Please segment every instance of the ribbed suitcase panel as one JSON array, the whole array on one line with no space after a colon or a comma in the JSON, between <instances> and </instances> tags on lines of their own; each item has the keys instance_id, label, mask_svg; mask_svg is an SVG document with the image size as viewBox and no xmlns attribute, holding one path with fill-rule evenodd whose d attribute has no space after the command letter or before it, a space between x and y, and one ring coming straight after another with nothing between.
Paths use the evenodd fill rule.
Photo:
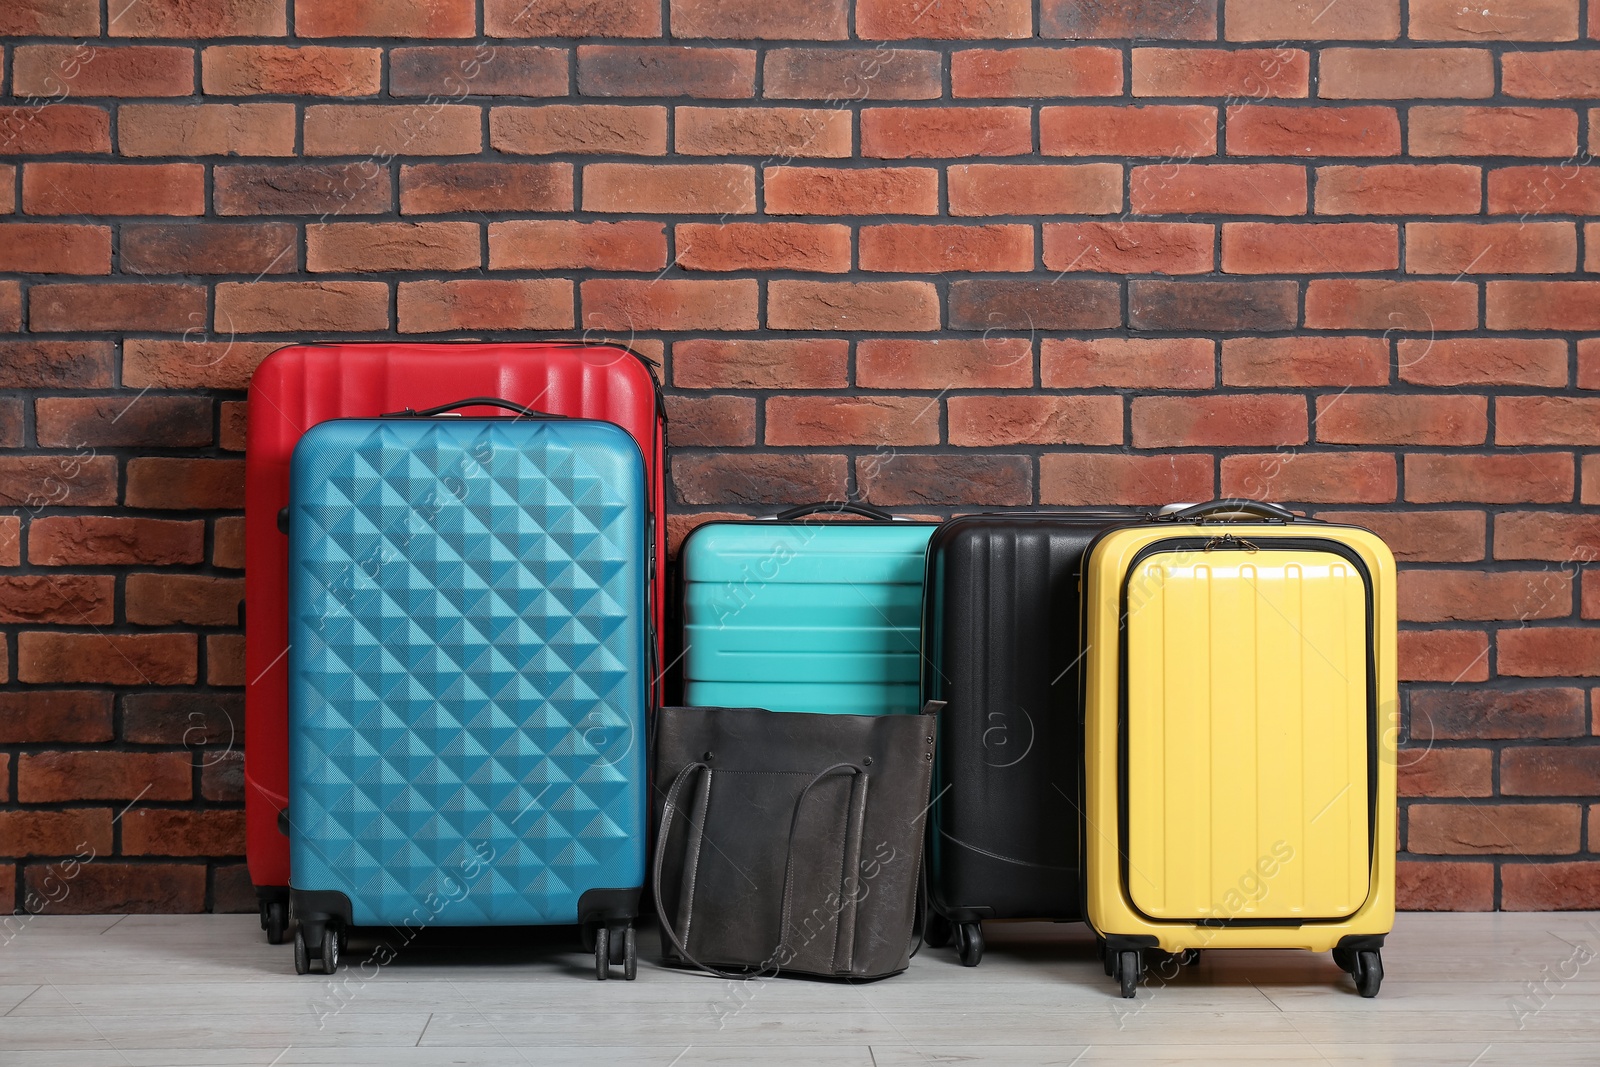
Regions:
<instances>
[{"instance_id":1,"label":"ribbed suitcase panel","mask_svg":"<svg viewBox=\"0 0 1600 1067\"><path fill-rule=\"evenodd\" d=\"M970 516L950 521L935 535L929 550L924 697L948 702L940 715L929 867L930 889L937 906L948 912L998 918L1074 919L1081 918L1079 774L1082 761L1079 580L1084 553L1095 536L1113 524L1135 520L1133 513L1121 516L1027 515Z\"/></svg>"},{"instance_id":2,"label":"ribbed suitcase panel","mask_svg":"<svg viewBox=\"0 0 1600 1067\"><path fill-rule=\"evenodd\" d=\"M1130 584L1127 626L1128 890L1134 905L1151 918L1336 918L1352 914L1369 896L1367 598L1365 580L1347 560L1328 552L1295 550L1219 552L1160 552L1142 561Z\"/></svg>"},{"instance_id":3,"label":"ribbed suitcase panel","mask_svg":"<svg viewBox=\"0 0 1600 1067\"><path fill-rule=\"evenodd\" d=\"M482 925L572 923L584 890L642 886L644 872L646 655L646 480L637 447L622 429L604 423L492 420L345 420L313 427L295 451L290 542L290 797L292 886L300 890L340 890L351 899L353 922Z\"/></svg>"},{"instance_id":4,"label":"ribbed suitcase panel","mask_svg":"<svg viewBox=\"0 0 1600 1067\"><path fill-rule=\"evenodd\" d=\"M920 669L920 622L925 550L934 525L901 523L716 523L699 528L686 540L683 550L685 632L684 673L686 703L707 706L761 707L776 711L867 714L916 712Z\"/></svg>"}]
</instances>

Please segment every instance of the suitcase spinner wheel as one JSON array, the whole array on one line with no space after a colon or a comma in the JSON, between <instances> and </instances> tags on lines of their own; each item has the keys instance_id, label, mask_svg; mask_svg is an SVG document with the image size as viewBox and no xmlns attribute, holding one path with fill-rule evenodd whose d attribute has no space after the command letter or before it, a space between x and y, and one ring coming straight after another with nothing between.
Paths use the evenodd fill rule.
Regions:
<instances>
[{"instance_id":1,"label":"suitcase spinner wheel","mask_svg":"<svg viewBox=\"0 0 1600 1067\"><path fill-rule=\"evenodd\" d=\"M1114 977L1119 981L1121 998L1130 999L1136 995L1138 983L1142 977L1144 968L1143 953L1139 950L1122 950L1115 957Z\"/></svg>"},{"instance_id":2,"label":"suitcase spinner wheel","mask_svg":"<svg viewBox=\"0 0 1600 1067\"><path fill-rule=\"evenodd\" d=\"M261 927L265 931L268 943L272 945L282 944L286 938L288 923L288 908L286 900L263 901L260 905L260 917Z\"/></svg>"},{"instance_id":3,"label":"suitcase spinner wheel","mask_svg":"<svg viewBox=\"0 0 1600 1067\"><path fill-rule=\"evenodd\" d=\"M637 956L636 933L634 925L630 923L625 926L609 926L602 925L595 927L593 936L596 976L597 980L604 981L611 977L613 968L621 967L623 980L634 981L637 970Z\"/></svg>"},{"instance_id":4,"label":"suitcase spinner wheel","mask_svg":"<svg viewBox=\"0 0 1600 1067\"><path fill-rule=\"evenodd\" d=\"M1377 951L1361 951L1356 953L1353 973L1358 991L1363 998L1374 998L1379 991L1383 977L1381 954Z\"/></svg>"},{"instance_id":5,"label":"suitcase spinner wheel","mask_svg":"<svg viewBox=\"0 0 1600 1067\"><path fill-rule=\"evenodd\" d=\"M347 941L347 935L342 924L335 922L318 923L302 923L297 927L293 941L294 960L296 973L302 975L310 973L311 953L312 946L316 947L316 959L320 961L324 975L331 975L337 972L342 951Z\"/></svg>"},{"instance_id":6,"label":"suitcase spinner wheel","mask_svg":"<svg viewBox=\"0 0 1600 1067\"><path fill-rule=\"evenodd\" d=\"M967 967L976 967L981 960L985 948L980 921L969 921L955 925L955 942L961 964Z\"/></svg>"},{"instance_id":7,"label":"suitcase spinner wheel","mask_svg":"<svg viewBox=\"0 0 1600 1067\"><path fill-rule=\"evenodd\" d=\"M1333 955L1335 962L1343 970L1350 973L1355 982L1357 990L1363 998L1373 998L1378 994L1383 980L1383 969L1380 950L1355 950L1344 948L1334 948Z\"/></svg>"}]
</instances>

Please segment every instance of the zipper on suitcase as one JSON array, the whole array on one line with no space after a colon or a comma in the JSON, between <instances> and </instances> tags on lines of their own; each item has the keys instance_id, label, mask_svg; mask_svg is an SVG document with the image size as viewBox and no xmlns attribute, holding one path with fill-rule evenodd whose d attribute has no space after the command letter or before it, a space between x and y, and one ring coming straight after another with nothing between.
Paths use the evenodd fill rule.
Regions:
<instances>
[{"instance_id":1,"label":"zipper on suitcase","mask_svg":"<svg viewBox=\"0 0 1600 1067\"><path fill-rule=\"evenodd\" d=\"M1117 778L1120 868L1119 876L1122 886L1129 885L1128 696L1128 650L1127 646L1128 586L1140 562L1163 552L1200 551L1263 551L1262 547L1231 534L1209 537L1174 537L1153 542L1140 549L1127 564L1119 595L1119 631L1117 725L1118 745ZM1310 550L1335 554L1352 565L1362 579L1366 594L1367 682L1368 737L1367 756L1368 864L1377 848L1377 766L1380 731L1375 654L1375 592L1369 567L1350 546L1324 536L1270 538L1267 550ZM1217 921L1219 925L1293 928L1310 923L1345 921L1343 917L1322 919L1261 919L1237 917ZM1147 921L1161 922L1143 914L1136 906L1132 909Z\"/></svg>"}]
</instances>

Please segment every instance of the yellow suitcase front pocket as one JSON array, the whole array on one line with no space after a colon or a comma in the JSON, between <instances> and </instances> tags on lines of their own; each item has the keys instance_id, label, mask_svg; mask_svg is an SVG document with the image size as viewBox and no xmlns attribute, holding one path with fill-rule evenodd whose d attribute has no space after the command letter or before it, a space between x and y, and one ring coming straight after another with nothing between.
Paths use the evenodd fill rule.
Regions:
<instances>
[{"instance_id":1,"label":"yellow suitcase front pocket","mask_svg":"<svg viewBox=\"0 0 1600 1067\"><path fill-rule=\"evenodd\" d=\"M1369 682L1368 592L1365 578L1349 560L1330 551L1246 547L1224 551L1160 550L1139 561L1130 577L1126 607L1126 692L1127 888L1132 904L1149 918L1163 920L1316 920L1349 917L1367 900L1370 879L1369 750L1372 734Z\"/></svg>"}]
</instances>

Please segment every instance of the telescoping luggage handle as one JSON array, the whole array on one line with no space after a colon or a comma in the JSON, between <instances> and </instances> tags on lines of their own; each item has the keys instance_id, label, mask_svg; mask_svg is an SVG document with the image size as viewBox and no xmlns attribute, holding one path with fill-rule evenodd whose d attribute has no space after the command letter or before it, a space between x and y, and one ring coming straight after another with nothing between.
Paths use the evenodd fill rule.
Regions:
<instances>
[{"instance_id":1,"label":"telescoping luggage handle","mask_svg":"<svg viewBox=\"0 0 1600 1067\"><path fill-rule=\"evenodd\" d=\"M790 521L810 515L819 513L850 514L878 521L904 521L895 515L870 505L847 501L832 501L798 506L787 509L774 516L766 517L765 521Z\"/></svg>"},{"instance_id":2,"label":"telescoping luggage handle","mask_svg":"<svg viewBox=\"0 0 1600 1067\"><path fill-rule=\"evenodd\" d=\"M498 407L528 418L545 419L565 419L569 416L542 411L501 398L491 397L472 397L423 409L406 408L399 411L383 413L379 418L424 417L431 417L449 413L462 408L485 406Z\"/></svg>"},{"instance_id":3,"label":"telescoping luggage handle","mask_svg":"<svg viewBox=\"0 0 1600 1067\"><path fill-rule=\"evenodd\" d=\"M1229 516L1247 516L1259 520L1288 523L1305 520L1288 509L1274 503L1244 499L1223 499L1207 503L1192 505L1173 512L1158 515L1155 521L1180 523L1193 521L1204 522Z\"/></svg>"}]
</instances>

